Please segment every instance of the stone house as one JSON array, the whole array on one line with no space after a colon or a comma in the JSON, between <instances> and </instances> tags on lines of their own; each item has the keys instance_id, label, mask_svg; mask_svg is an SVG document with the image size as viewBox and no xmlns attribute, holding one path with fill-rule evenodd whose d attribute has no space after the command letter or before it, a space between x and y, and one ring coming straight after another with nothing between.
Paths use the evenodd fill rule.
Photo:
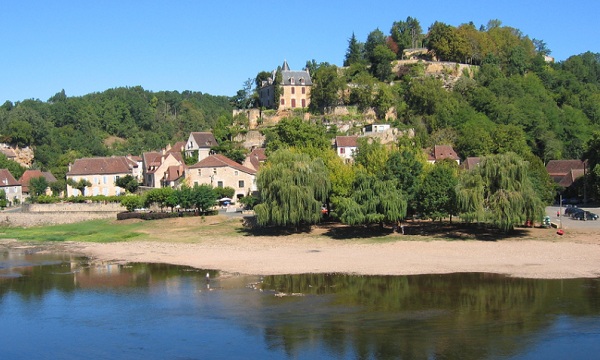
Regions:
<instances>
[{"instance_id":1,"label":"stone house","mask_svg":"<svg viewBox=\"0 0 600 360\"><path fill-rule=\"evenodd\" d=\"M460 159L456 153L452 146L446 145L436 145L432 148L423 149L427 157L427 161L432 164L434 164L438 161L445 159L450 159L456 161L460 166Z\"/></svg>"},{"instance_id":2,"label":"stone house","mask_svg":"<svg viewBox=\"0 0 600 360\"><path fill-rule=\"evenodd\" d=\"M4 190L9 207L10 206L22 203L23 198L22 191L22 186L13 176L7 169L0 169L0 190Z\"/></svg>"},{"instance_id":3,"label":"stone house","mask_svg":"<svg viewBox=\"0 0 600 360\"><path fill-rule=\"evenodd\" d=\"M266 148L254 148L246 157L242 165L248 168L258 171L260 167L267 159L266 153L265 152Z\"/></svg>"},{"instance_id":4,"label":"stone house","mask_svg":"<svg viewBox=\"0 0 600 360\"><path fill-rule=\"evenodd\" d=\"M586 162L576 159L571 159L569 160L550 160L546 165L546 169L549 175L554 181L557 184L563 188L569 188L576 180L585 175Z\"/></svg>"},{"instance_id":5,"label":"stone house","mask_svg":"<svg viewBox=\"0 0 600 360\"><path fill-rule=\"evenodd\" d=\"M50 172L43 172L39 170L26 170L23 174L19 180L19 182L22 186L23 199L30 196L30 190L29 186L30 184L30 180L36 178L44 177L49 184L56 182L57 180L54 175ZM45 191L45 195L52 196L52 191L49 186Z\"/></svg>"},{"instance_id":6,"label":"stone house","mask_svg":"<svg viewBox=\"0 0 600 360\"><path fill-rule=\"evenodd\" d=\"M119 178L127 175L134 176L139 171L137 162L125 156L119 156L117 157L102 157L77 159L74 163L69 165L69 170L66 175L67 181L70 179L76 182L82 179L89 181L92 185L85 188L82 195L78 190L67 184L67 197L83 195L90 196L104 195L107 196L118 196L126 191L114 184Z\"/></svg>"},{"instance_id":7,"label":"stone house","mask_svg":"<svg viewBox=\"0 0 600 360\"><path fill-rule=\"evenodd\" d=\"M214 154L189 167L186 173L186 183L191 186L197 185L208 184L214 187L230 187L235 190L234 197L238 199L253 193L257 191L256 182L256 170L244 166L220 154Z\"/></svg>"},{"instance_id":8,"label":"stone house","mask_svg":"<svg viewBox=\"0 0 600 360\"><path fill-rule=\"evenodd\" d=\"M211 147L218 146L218 142L216 140L214 136L211 132L191 132L185 146L185 155L188 157L192 156L193 154L197 152L198 160L199 161L209 156Z\"/></svg>"},{"instance_id":9,"label":"stone house","mask_svg":"<svg viewBox=\"0 0 600 360\"><path fill-rule=\"evenodd\" d=\"M165 149L160 152L147 152L142 155L143 167L143 186L152 188L171 187L177 187L180 182L184 179L186 167L181 152L175 151L170 151Z\"/></svg>"},{"instance_id":10,"label":"stone house","mask_svg":"<svg viewBox=\"0 0 600 360\"><path fill-rule=\"evenodd\" d=\"M288 63L285 60L281 69L282 81L280 84L275 84L276 70L272 71L272 76L262 84L258 91L261 106L268 108L275 108L279 110L299 108L307 108L310 103L310 92L312 85L311 77L307 69L301 70L290 70ZM281 86L281 94L279 99L275 99L275 86Z\"/></svg>"},{"instance_id":11,"label":"stone house","mask_svg":"<svg viewBox=\"0 0 600 360\"><path fill-rule=\"evenodd\" d=\"M353 158L358 146L357 139L358 141L358 136L336 136L335 141L335 147L337 155L341 158L347 163L353 161Z\"/></svg>"}]
</instances>

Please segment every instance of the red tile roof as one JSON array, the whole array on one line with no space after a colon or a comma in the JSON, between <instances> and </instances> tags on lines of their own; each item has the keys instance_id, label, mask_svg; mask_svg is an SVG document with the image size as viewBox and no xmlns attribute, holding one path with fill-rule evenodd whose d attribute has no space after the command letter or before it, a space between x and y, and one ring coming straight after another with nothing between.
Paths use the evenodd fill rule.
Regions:
<instances>
[{"instance_id":1,"label":"red tile roof","mask_svg":"<svg viewBox=\"0 0 600 360\"><path fill-rule=\"evenodd\" d=\"M67 172L67 176L82 175L113 174L131 173L133 168L137 166L137 163L122 156L117 157L107 157L89 158L77 159L71 166L69 172Z\"/></svg>"},{"instance_id":2,"label":"red tile roof","mask_svg":"<svg viewBox=\"0 0 600 360\"><path fill-rule=\"evenodd\" d=\"M28 193L29 191L29 184L31 179L35 178L44 177L48 183L52 183L57 181L53 174L49 172L43 172L39 170L26 170L23 174L19 180L19 183L21 183L23 192Z\"/></svg>"},{"instance_id":3,"label":"red tile roof","mask_svg":"<svg viewBox=\"0 0 600 360\"><path fill-rule=\"evenodd\" d=\"M463 169L469 170L474 168L480 163L481 159L480 157L469 157L459 166Z\"/></svg>"},{"instance_id":4,"label":"red tile roof","mask_svg":"<svg viewBox=\"0 0 600 360\"><path fill-rule=\"evenodd\" d=\"M558 183L561 187L567 188L573 184L577 179L583 177L584 175L584 169L571 169L566 175L562 177Z\"/></svg>"},{"instance_id":5,"label":"red tile roof","mask_svg":"<svg viewBox=\"0 0 600 360\"><path fill-rule=\"evenodd\" d=\"M460 159L452 147L448 145L435 145L433 149L429 148L425 149L429 161L436 161L440 160L445 159L459 160Z\"/></svg>"},{"instance_id":6,"label":"red tile roof","mask_svg":"<svg viewBox=\"0 0 600 360\"><path fill-rule=\"evenodd\" d=\"M584 169L584 162L580 160L574 159L569 160L551 160L546 164L546 169L551 176L566 175L570 170L575 169Z\"/></svg>"},{"instance_id":7,"label":"red tile roof","mask_svg":"<svg viewBox=\"0 0 600 360\"><path fill-rule=\"evenodd\" d=\"M240 164L220 154L211 155L195 164L189 167L191 169L206 168L227 167L231 167L238 170L245 172L249 174L255 174L256 170L251 169Z\"/></svg>"},{"instance_id":8,"label":"red tile roof","mask_svg":"<svg viewBox=\"0 0 600 360\"><path fill-rule=\"evenodd\" d=\"M0 169L0 187L15 186L21 185L20 184L7 169Z\"/></svg>"},{"instance_id":9,"label":"red tile roof","mask_svg":"<svg viewBox=\"0 0 600 360\"><path fill-rule=\"evenodd\" d=\"M358 146L357 142L358 136L336 136L335 140L336 146L337 147L356 147Z\"/></svg>"}]
</instances>

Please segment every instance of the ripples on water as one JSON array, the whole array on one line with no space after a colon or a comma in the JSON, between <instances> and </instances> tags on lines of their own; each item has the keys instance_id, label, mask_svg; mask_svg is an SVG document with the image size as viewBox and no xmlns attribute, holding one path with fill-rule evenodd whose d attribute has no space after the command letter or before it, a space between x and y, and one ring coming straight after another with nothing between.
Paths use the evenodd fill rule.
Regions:
<instances>
[{"instance_id":1,"label":"ripples on water","mask_svg":"<svg viewBox=\"0 0 600 360\"><path fill-rule=\"evenodd\" d=\"M75 359L136 359L199 358L312 359L323 358L346 359L553 359L596 359L600 351L600 279L548 280L515 279L489 274L464 274L409 276L356 276L341 274L314 274L258 277L222 275L218 272L161 264L90 264L87 259L61 254L40 254L30 248L0 252L0 359L66 358Z\"/></svg>"}]
</instances>

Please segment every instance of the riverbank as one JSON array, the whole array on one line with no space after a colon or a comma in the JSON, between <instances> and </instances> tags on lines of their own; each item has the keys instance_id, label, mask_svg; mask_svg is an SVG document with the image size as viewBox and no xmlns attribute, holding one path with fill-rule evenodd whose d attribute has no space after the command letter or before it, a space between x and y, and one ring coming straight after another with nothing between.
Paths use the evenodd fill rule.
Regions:
<instances>
[{"instance_id":1,"label":"riverbank","mask_svg":"<svg viewBox=\"0 0 600 360\"><path fill-rule=\"evenodd\" d=\"M370 275L398 275L479 272L496 273L528 278L569 278L600 277L600 230L568 231L561 237L552 229L522 229L518 236L493 240L459 239L441 240L434 236L391 234L373 237L351 237L343 238L332 236L332 230L326 226L319 227L308 233L280 235L263 235L249 234L242 231L224 231L228 220L213 218L198 228L197 219L170 219L170 224L154 222L144 230L143 241L133 241L109 243L61 243L65 250L90 256L94 261L129 262L156 262L190 266L205 269L215 269L230 273L265 275L307 273L346 273Z\"/></svg>"}]
</instances>

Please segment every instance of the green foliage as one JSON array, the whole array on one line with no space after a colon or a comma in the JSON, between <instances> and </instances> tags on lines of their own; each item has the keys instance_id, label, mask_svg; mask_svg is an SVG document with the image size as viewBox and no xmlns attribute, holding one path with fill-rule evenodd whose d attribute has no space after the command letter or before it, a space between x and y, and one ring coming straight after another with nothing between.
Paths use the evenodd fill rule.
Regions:
<instances>
[{"instance_id":1,"label":"green foliage","mask_svg":"<svg viewBox=\"0 0 600 360\"><path fill-rule=\"evenodd\" d=\"M315 156L331 147L329 137L327 134L326 129L323 125L310 123L298 117L286 118L280 121L275 127L265 130L267 146L267 151L271 153L279 149L286 148L295 148L301 151Z\"/></svg>"},{"instance_id":2,"label":"green foliage","mask_svg":"<svg viewBox=\"0 0 600 360\"><path fill-rule=\"evenodd\" d=\"M139 208L143 207L144 201L144 200L141 196L137 195L127 195L129 196L124 196L121 200L120 204L124 207L125 207L128 212L132 212Z\"/></svg>"},{"instance_id":3,"label":"green foliage","mask_svg":"<svg viewBox=\"0 0 600 360\"><path fill-rule=\"evenodd\" d=\"M218 198L217 194L214 190L211 185L205 184L200 185L195 185L191 190L191 203L195 206L199 213L206 213L213 208L216 204Z\"/></svg>"},{"instance_id":4,"label":"green foliage","mask_svg":"<svg viewBox=\"0 0 600 360\"><path fill-rule=\"evenodd\" d=\"M321 205L325 202L330 190L328 171L321 159L311 159L308 155L295 152L285 149L281 149L270 155L268 162L262 167L257 176L257 184L261 197L261 204L256 205L254 209L256 214L258 223L262 226L270 225L299 227L300 225L313 224L321 220Z\"/></svg>"},{"instance_id":5,"label":"green foliage","mask_svg":"<svg viewBox=\"0 0 600 360\"><path fill-rule=\"evenodd\" d=\"M239 201L243 206L244 204L244 208L248 210L251 210L259 203L260 199L252 195L247 195L249 196L242 197Z\"/></svg>"},{"instance_id":6,"label":"green foliage","mask_svg":"<svg viewBox=\"0 0 600 360\"><path fill-rule=\"evenodd\" d=\"M66 183L73 188L78 190L81 194L85 196L85 188L90 186L92 185L88 180L84 179L83 178L77 181L76 181L71 178L67 179Z\"/></svg>"},{"instance_id":7,"label":"green foliage","mask_svg":"<svg viewBox=\"0 0 600 360\"><path fill-rule=\"evenodd\" d=\"M49 184L45 177L41 176L39 177L30 179L29 186L30 191L30 195L34 198L36 198L41 195L44 195L46 190L49 186Z\"/></svg>"},{"instance_id":8,"label":"green foliage","mask_svg":"<svg viewBox=\"0 0 600 360\"><path fill-rule=\"evenodd\" d=\"M218 188L214 188L214 190L217 196L217 198L222 198L224 197L233 198L233 197L235 193L235 189L234 189L230 187L216 187Z\"/></svg>"},{"instance_id":9,"label":"green foliage","mask_svg":"<svg viewBox=\"0 0 600 360\"><path fill-rule=\"evenodd\" d=\"M169 200L171 196L176 190L168 187L161 188L154 188L144 193L144 203L145 207L150 207L153 205L157 205L162 211L166 207Z\"/></svg>"},{"instance_id":10,"label":"green foliage","mask_svg":"<svg viewBox=\"0 0 600 360\"><path fill-rule=\"evenodd\" d=\"M325 63L321 63L314 72L311 73L313 85L310 96L311 96L311 100L309 108L312 112L317 112L324 113L340 103L340 93L345 87L345 83L343 77L339 76L337 66Z\"/></svg>"},{"instance_id":11,"label":"green foliage","mask_svg":"<svg viewBox=\"0 0 600 360\"><path fill-rule=\"evenodd\" d=\"M7 205L8 203L6 194L5 190L1 189L0 190L0 209L4 209Z\"/></svg>"},{"instance_id":12,"label":"green foliage","mask_svg":"<svg viewBox=\"0 0 600 360\"><path fill-rule=\"evenodd\" d=\"M417 196L417 211L424 216L435 220L444 218L457 214L455 189L458 182L458 164L451 160L437 162L425 175L420 185Z\"/></svg>"},{"instance_id":13,"label":"green foliage","mask_svg":"<svg viewBox=\"0 0 600 360\"><path fill-rule=\"evenodd\" d=\"M459 210L463 219L467 221L475 220L490 223L504 232L512 230L515 225L522 224L527 220L541 221L544 211L544 205L532 185L528 173L528 165L515 153L502 154L484 157L478 167L462 174L457 185L457 197Z\"/></svg>"},{"instance_id":14,"label":"green foliage","mask_svg":"<svg viewBox=\"0 0 600 360\"><path fill-rule=\"evenodd\" d=\"M0 169L7 169L15 179L19 179L25 171L26 169L18 163L15 161L9 160L4 154L0 153Z\"/></svg>"},{"instance_id":15,"label":"green foliage","mask_svg":"<svg viewBox=\"0 0 600 360\"><path fill-rule=\"evenodd\" d=\"M407 208L407 203L402 191L398 189L396 180L381 180L378 176L362 171L357 174L353 184L351 196L338 198L334 206L338 216L343 223L350 225L364 225L375 224L394 223L402 219L406 216Z\"/></svg>"},{"instance_id":16,"label":"green foliage","mask_svg":"<svg viewBox=\"0 0 600 360\"><path fill-rule=\"evenodd\" d=\"M357 63L361 62L363 59L363 53L362 49L364 45L359 42L356 38L355 34L353 32L351 37L348 41L348 49L347 49L344 61L344 66L350 66Z\"/></svg>"},{"instance_id":17,"label":"green foliage","mask_svg":"<svg viewBox=\"0 0 600 360\"><path fill-rule=\"evenodd\" d=\"M120 178L116 180L115 185L124 189L128 192L132 194L136 192L139 187L139 183L138 182L134 177L130 175L126 175L126 176Z\"/></svg>"}]
</instances>

